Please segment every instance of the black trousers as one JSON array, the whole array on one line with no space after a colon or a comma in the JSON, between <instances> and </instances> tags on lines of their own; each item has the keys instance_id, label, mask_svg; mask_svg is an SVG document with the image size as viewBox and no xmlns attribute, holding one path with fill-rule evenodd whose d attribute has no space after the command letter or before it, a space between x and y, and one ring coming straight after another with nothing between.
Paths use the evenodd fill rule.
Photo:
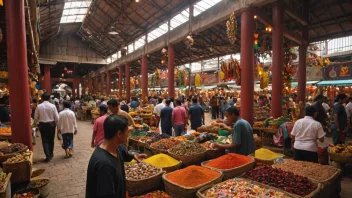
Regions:
<instances>
[{"instance_id":1,"label":"black trousers","mask_svg":"<svg viewBox=\"0 0 352 198\"><path fill-rule=\"evenodd\" d=\"M212 115L212 119L217 119L219 116L219 106L213 106L211 107Z\"/></svg>"},{"instance_id":2,"label":"black trousers","mask_svg":"<svg viewBox=\"0 0 352 198\"><path fill-rule=\"evenodd\" d=\"M43 149L46 156L46 158L51 158L53 155L54 143L55 131L56 127L56 123L54 122L49 122L45 123L41 122L39 124L39 129L41 134L42 140Z\"/></svg>"},{"instance_id":3,"label":"black trousers","mask_svg":"<svg viewBox=\"0 0 352 198\"><path fill-rule=\"evenodd\" d=\"M294 160L301 161L305 161L318 163L318 154L319 153L310 151L295 149L294 152Z\"/></svg>"}]
</instances>

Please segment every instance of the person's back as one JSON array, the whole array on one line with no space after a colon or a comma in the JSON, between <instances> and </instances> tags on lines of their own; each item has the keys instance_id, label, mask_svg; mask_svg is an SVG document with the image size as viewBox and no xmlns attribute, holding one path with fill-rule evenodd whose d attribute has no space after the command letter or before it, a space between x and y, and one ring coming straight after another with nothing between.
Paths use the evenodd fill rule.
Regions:
<instances>
[{"instance_id":1,"label":"person's back","mask_svg":"<svg viewBox=\"0 0 352 198\"><path fill-rule=\"evenodd\" d=\"M59 113L59 116L58 129L63 128L67 129L69 131L60 131L63 133L69 132L72 133L75 131L74 127L76 124L76 118L74 112L68 108L65 108L64 110ZM69 130L70 129L72 130Z\"/></svg>"},{"instance_id":2,"label":"person's back","mask_svg":"<svg viewBox=\"0 0 352 198\"><path fill-rule=\"evenodd\" d=\"M127 104L122 104L120 108L122 110L128 113L129 112L129 108Z\"/></svg>"},{"instance_id":3,"label":"person's back","mask_svg":"<svg viewBox=\"0 0 352 198\"><path fill-rule=\"evenodd\" d=\"M160 115L161 125L162 133L165 133L171 136L172 134L172 116L173 108L170 107L170 100L169 103L165 107L161 109Z\"/></svg>"},{"instance_id":4,"label":"person's back","mask_svg":"<svg viewBox=\"0 0 352 198\"><path fill-rule=\"evenodd\" d=\"M232 140L237 139L237 141L239 140L240 142L235 142L240 144L241 145L237 148L232 149L231 151L236 153L239 154L246 155L253 154L255 150L255 145L253 136L253 132L252 128L249 123L246 120L242 119L238 119L234 126L234 130Z\"/></svg>"},{"instance_id":5,"label":"person's back","mask_svg":"<svg viewBox=\"0 0 352 198\"><path fill-rule=\"evenodd\" d=\"M131 102L131 108L135 109L138 108L138 102L134 100Z\"/></svg>"},{"instance_id":6,"label":"person's back","mask_svg":"<svg viewBox=\"0 0 352 198\"><path fill-rule=\"evenodd\" d=\"M189 113L191 124L191 128L195 130L202 125L202 120L204 115L204 111L203 107L196 103L193 103L189 109L188 113Z\"/></svg>"}]
</instances>

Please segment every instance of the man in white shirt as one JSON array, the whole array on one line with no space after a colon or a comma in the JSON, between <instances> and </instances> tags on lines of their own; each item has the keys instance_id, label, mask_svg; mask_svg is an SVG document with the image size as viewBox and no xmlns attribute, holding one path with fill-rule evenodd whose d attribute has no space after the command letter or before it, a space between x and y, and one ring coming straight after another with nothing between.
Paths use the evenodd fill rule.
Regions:
<instances>
[{"instance_id":1,"label":"man in white shirt","mask_svg":"<svg viewBox=\"0 0 352 198\"><path fill-rule=\"evenodd\" d=\"M352 97L349 97L348 101L349 101L347 105L346 106L347 121L348 131L351 127L352 122L351 124L352 121L351 119L352 111Z\"/></svg>"},{"instance_id":2,"label":"man in white shirt","mask_svg":"<svg viewBox=\"0 0 352 198\"><path fill-rule=\"evenodd\" d=\"M70 108L71 104L68 100L63 102L64 110L59 113L58 128L58 132L62 134L63 142L63 147L65 150L66 154L65 159L72 157L73 141L73 135L77 135L77 127L76 118L74 113Z\"/></svg>"},{"instance_id":3,"label":"man in white shirt","mask_svg":"<svg viewBox=\"0 0 352 198\"><path fill-rule=\"evenodd\" d=\"M69 94L67 94L65 98L65 100L70 101L71 98Z\"/></svg>"},{"instance_id":4,"label":"man in white shirt","mask_svg":"<svg viewBox=\"0 0 352 198\"><path fill-rule=\"evenodd\" d=\"M163 102L163 99L162 98L158 98L158 103L154 108L153 114L154 113L157 119L157 126L159 126L160 122L160 114L163 107L164 109L165 105Z\"/></svg>"},{"instance_id":5,"label":"man in white shirt","mask_svg":"<svg viewBox=\"0 0 352 198\"><path fill-rule=\"evenodd\" d=\"M41 104L39 104L35 111L34 120L37 125L38 125L42 138L43 149L46 156L46 158L43 162L49 162L53 157L54 141L56 125L58 122L58 114L57 110L55 106L49 102L51 96L45 93L41 96L44 102Z\"/></svg>"},{"instance_id":6,"label":"man in white shirt","mask_svg":"<svg viewBox=\"0 0 352 198\"><path fill-rule=\"evenodd\" d=\"M317 140L324 143L324 139L325 133L323 127L320 123L314 120L314 117L316 117L318 112L316 110L313 106L305 106L305 112L306 116L303 118L295 122L291 135L293 136L294 142L294 160L302 161L306 161L318 163L318 147Z\"/></svg>"}]
</instances>

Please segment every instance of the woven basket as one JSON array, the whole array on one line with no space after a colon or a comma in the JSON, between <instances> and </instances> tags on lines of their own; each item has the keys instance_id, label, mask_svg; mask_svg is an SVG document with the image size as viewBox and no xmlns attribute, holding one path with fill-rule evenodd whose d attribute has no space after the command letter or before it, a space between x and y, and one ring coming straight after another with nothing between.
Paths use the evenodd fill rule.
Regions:
<instances>
[{"instance_id":1,"label":"woven basket","mask_svg":"<svg viewBox=\"0 0 352 198\"><path fill-rule=\"evenodd\" d=\"M206 160L209 160L217 158L225 154L225 149L210 149L206 151Z\"/></svg>"},{"instance_id":2,"label":"woven basket","mask_svg":"<svg viewBox=\"0 0 352 198\"><path fill-rule=\"evenodd\" d=\"M210 160L202 163L201 166L214 170L219 171L223 173L223 181L224 181L228 179L234 178L243 174L244 173L253 169L255 165L255 161L253 157L251 157L252 159L252 161L248 163L238 167L230 169L217 169L213 167L207 166L206 165Z\"/></svg>"},{"instance_id":3,"label":"woven basket","mask_svg":"<svg viewBox=\"0 0 352 198\"><path fill-rule=\"evenodd\" d=\"M15 196L14 194L13 198L18 198L20 194L27 193L31 192L32 194L33 192L34 196L33 198L38 198L40 195L40 190L36 188L29 188L15 192Z\"/></svg>"},{"instance_id":4,"label":"woven basket","mask_svg":"<svg viewBox=\"0 0 352 198\"><path fill-rule=\"evenodd\" d=\"M219 177L218 177L211 181L207 183L205 183L195 187L185 187L174 183L168 180L166 177L167 174L163 174L162 178L163 178L164 183L165 187L165 191L173 198L192 198L196 197L197 191L203 187L208 185L212 185L211 186L218 183L222 181L222 178L223 176L221 172L220 173Z\"/></svg>"},{"instance_id":5,"label":"woven basket","mask_svg":"<svg viewBox=\"0 0 352 198\"><path fill-rule=\"evenodd\" d=\"M247 156L254 157L256 163L260 163L268 165L273 165L275 160L279 158L283 158L285 156L282 154L278 154L279 156L278 158L271 160L267 160L259 159L253 156L253 154L251 154Z\"/></svg>"},{"instance_id":6,"label":"woven basket","mask_svg":"<svg viewBox=\"0 0 352 198\"><path fill-rule=\"evenodd\" d=\"M243 178L238 178L240 179L258 186L263 188L272 189L279 192L283 193L288 196L294 198L301 198L301 196L290 193L278 188L266 185L255 181ZM207 185L200 189L197 193L197 197L200 198L206 198L206 196L204 194L206 190L207 190L214 186L212 185ZM317 197L318 194L320 190L320 186L318 185L317 189L315 190L310 194L304 197L306 198ZM220 185L221 183L217 184ZM223 183L226 181L222 182Z\"/></svg>"},{"instance_id":7,"label":"woven basket","mask_svg":"<svg viewBox=\"0 0 352 198\"><path fill-rule=\"evenodd\" d=\"M175 159L182 161L182 166L185 167L192 165L200 165L205 159L206 155L206 151L203 152L198 154L192 155L184 155L182 156L176 155L170 152L168 152L168 156L169 155Z\"/></svg>"},{"instance_id":8,"label":"woven basket","mask_svg":"<svg viewBox=\"0 0 352 198\"><path fill-rule=\"evenodd\" d=\"M162 168L163 171L167 173L169 173L180 169L182 165L182 161L179 161L179 163L177 165L169 167L166 167Z\"/></svg>"},{"instance_id":9,"label":"woven basket","mask_svg":"<svg viewBox=\"0 0 352 198\"><path fill-rule=\"evenodd\" d=\"M152 152L154 155L162 153L163 154L168 154L168 151L166 150L157 149L153 147L150 146L150 148Z\"/></svg>"},{"instance_id":10,"label":"woven basket","mask_svg":"<svg viewBox=\"0 0 352 198\"><path fill-rule=\"evenodd\" d=\"M156 190L159 190L163 188L162 176L164 172L160 169L159 173L151 177L144 179L140 180L136 180L126 179L126 189L128 192L129 196L135 196L142 195L149 192Z\"/></svg>"},{"instance_id":11,"label":"woven basket","mask_svg":"<svg viewBox=\"0 0 352 198\"><path fill-rule=\"evenodd\" d=\"M24 152L28 150L28 149L27 145L25 148L17 152L6 154L5 154L1 156L0 157L0 163L4 162L8 159L13 157L20 153Z\"/></svg>"},{"instance_id":12,"label":"woven basket","mask_svg":"<svg viewBox=\"0 0 352 198\"><path fill-rule=\"evenodd\" d=\"M352 164L352 156L347 156L335 153L333 153L329 152L330 161L331 160L337 162L341 164Z\"/></svg>"}]
</instances>

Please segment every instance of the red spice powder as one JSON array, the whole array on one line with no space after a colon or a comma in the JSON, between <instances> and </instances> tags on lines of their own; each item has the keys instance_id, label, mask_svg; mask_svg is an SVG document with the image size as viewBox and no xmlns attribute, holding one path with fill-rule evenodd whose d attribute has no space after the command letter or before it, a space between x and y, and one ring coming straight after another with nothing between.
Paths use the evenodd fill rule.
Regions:
<instances>
[{"instance_id":1,"label":"red spice powder","mask_svg":"<svg viewBox=\"0 0 352 198\"><path fill-rule=\"evenodd\" d=\"M248 163L252 161L252 158L251 158L247 156L232 153L220 157L210 161L204 165L218 169L230 169L238 167Z\"/></svg>"}]
</instances>

